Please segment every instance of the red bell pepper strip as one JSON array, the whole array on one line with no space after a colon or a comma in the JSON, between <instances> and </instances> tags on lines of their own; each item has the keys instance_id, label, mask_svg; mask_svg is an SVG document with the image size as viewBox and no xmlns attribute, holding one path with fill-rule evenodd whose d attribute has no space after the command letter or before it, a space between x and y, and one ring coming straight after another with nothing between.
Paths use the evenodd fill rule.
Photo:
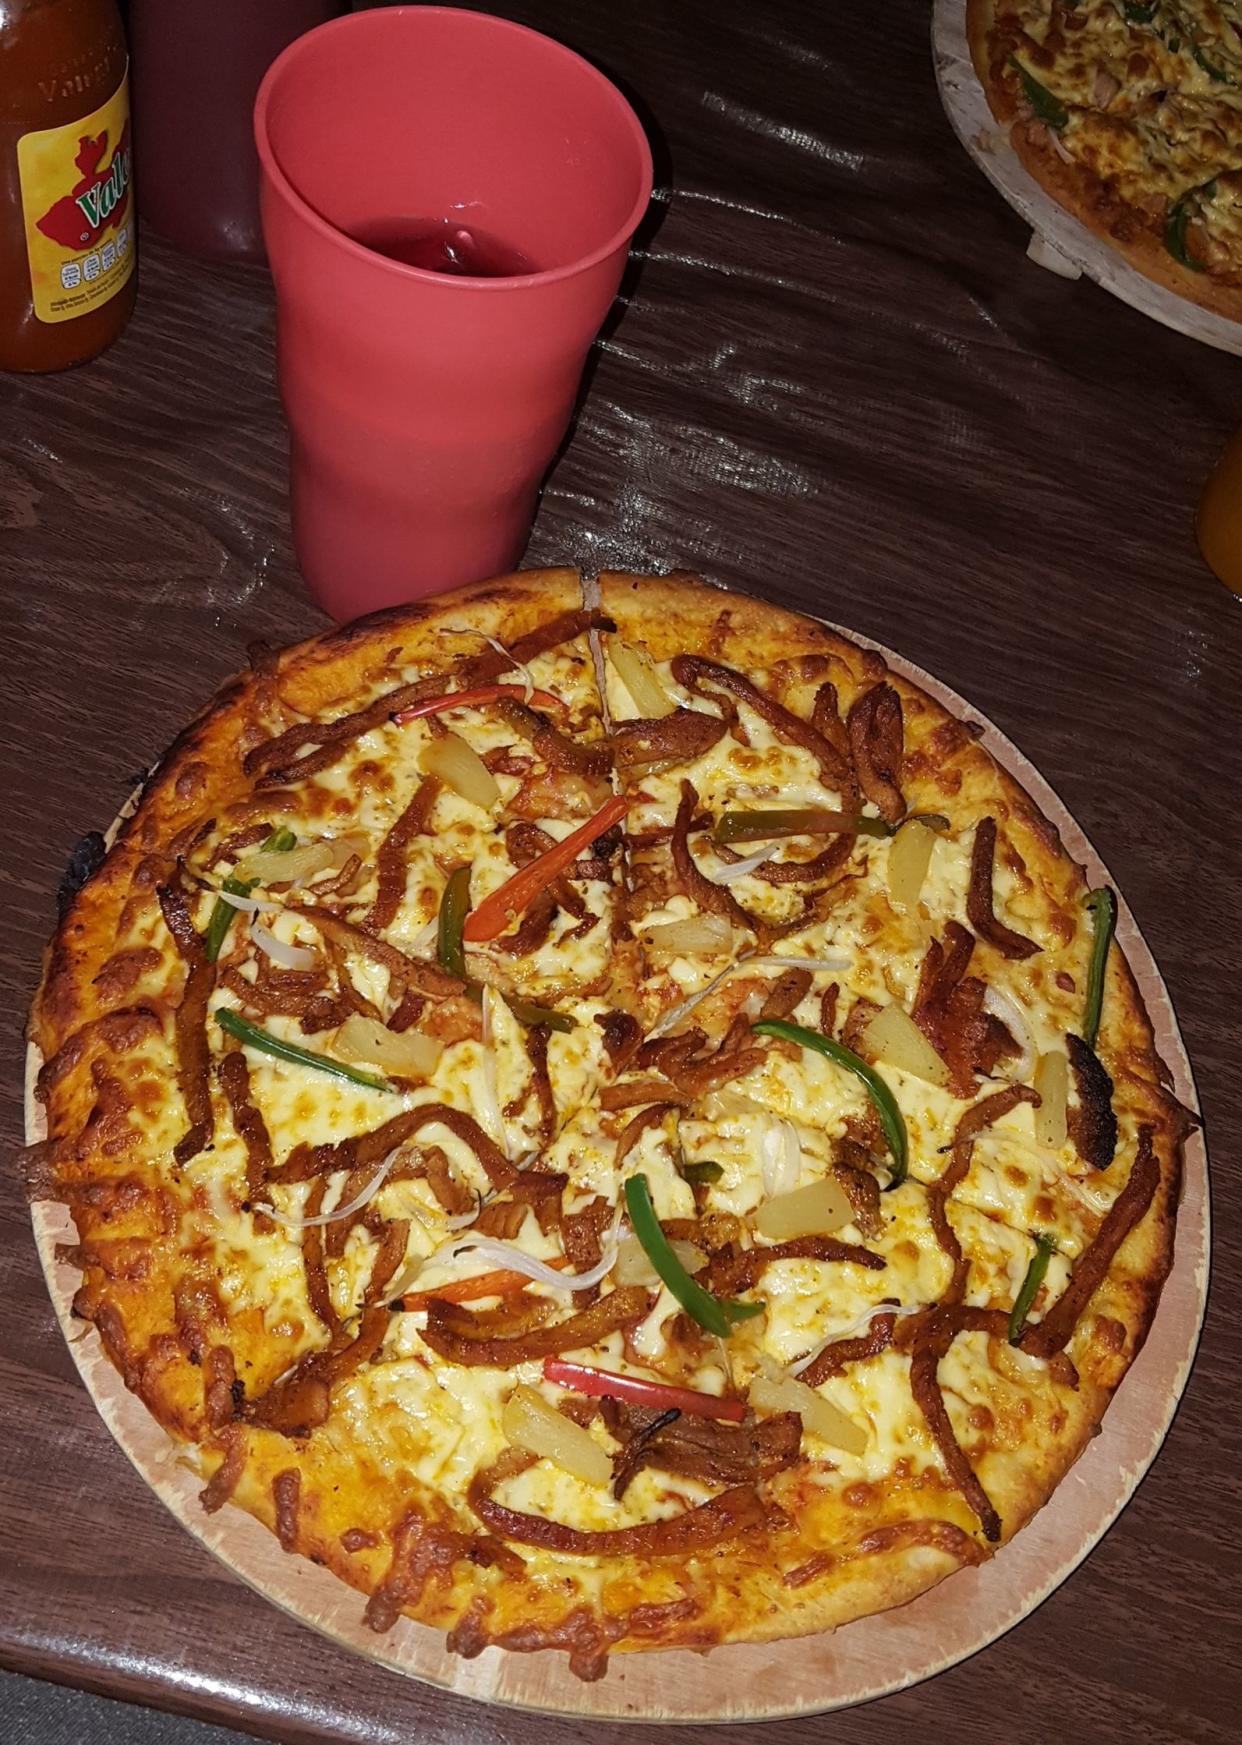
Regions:
<instances>
[{"instance_id":1,"label":"red bell pepper strip","mask_svg":"<svg viewBox=\"0 0 1242 1745\"><path fill-rule=\"evenodd\" d=\"M562 707L560 700L552 694L538 689L533 689L528 697L524 687L490 685L444 694L421 701L398 712L392 718L395 724L403 725L411 721L457 708L478 705L496 701L511 700L554 708Z\"/></svg>"},{"instance_id":2,"label":"red bell pepper strip","mask_svg":"<svg viewBox=\"0 0 1242 1745\"><path fill-rule=\"evenodd\" d=\"M661 1410L676 1409L686 1414L734 1422L743 1422L747 1408L741 1400L724 1398L646 1379L642 1377L603 1370L549 1356L543 1364L543 1376L546 1381L569 1391L593 1397L610 1397Z\"/></svg>"},{"instance_id":3,"label":"red bell pepper strip","mask_svg":"<svg viewBox=\"0 0 1242 1745\"><path fill-rule=\"evenodd\" d=\"M521 914L550 881L571 866L581 852L625 816L632 802L625 796L615 796L584 824L521 869L488 896L465 920L462 937L469 943L489 942L501 933L510 920Z\"/></svg>"}]
</instances>

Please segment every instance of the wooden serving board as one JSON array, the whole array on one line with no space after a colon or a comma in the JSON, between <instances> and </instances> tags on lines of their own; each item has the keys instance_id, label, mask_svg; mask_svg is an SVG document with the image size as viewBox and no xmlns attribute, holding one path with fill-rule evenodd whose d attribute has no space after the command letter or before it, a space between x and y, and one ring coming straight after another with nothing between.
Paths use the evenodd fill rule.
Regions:
<instances>
[{"instance_id":1,"label":"wooden serving board","mask_svg":"<svg viewBox=\"0 0 1242 1745\"><path fill-rule=\"evenodd\" d=\"M966 0L935 0L932 30L933 55L940 99L960 142L995 187L1032 228L1031 259L1068 278L1087 276L1109 293L1166 326L1215 348L1242 355L1242 324L1206 309L1148 278L1105 241L1059 204L1024 167L1009 141L1008 130L994 118L972 62L966 35Z\"/></svg>"},{"instance_id":2,"label":"wooden serving board","mask_svg":"<svg viewBox=\"0 0 1242 1745\"><path fill-rule=\"evenodd\" d=\"M724 1722L786 1717L848 1707L926 1680L994 1642L1028 1615L1074 1571L1124 1508L1162 1445L1191 1369L1206 1305L1210 1233L1206 1145L1199 1130L1188 1139L1174 1262L1150 1336L1110 1406L1100 1432L1041 1512L986 1565L961 1571L904 1607L811 1638L714 1649L613 1655L605 1678L586 1685L570 1674L563 1653L509 1654L491 1647L473 1662L446 1653L443 1634L405 1619L381 1637L362 1625L363 1597L323 1570L282 1550L272 1535L232 1505L208 1517L197 1499L203 1482L182 1446L173 1442L123 1384L92 1331L70 1317L79 1273L56 1258L56 1244L75 1239L66 1208L44 1201L32 1208L34 1230L48 1289L78 1370L109 1430L143 1478L183 1525L235 1574L284 1611L372 1661L466 1697L553 1714L646 1722ZM882 646L845 629L961 717L981 722L983 744L1023 785L1059 829L1067 850L1086 867L1092 885L1110 882L1107 870L1056 794L1010 741L939 681ZM1195 1084L1166 987L1121 894L1117 936L1136 976L1179 1099L1196 1109ZM41 1059L32 1047L27 1057L26 1120L28 1143L44 1137L42 1110L32 1093ZM108 833L111 841L133 800Z\"/></svg>"}]
</instances>

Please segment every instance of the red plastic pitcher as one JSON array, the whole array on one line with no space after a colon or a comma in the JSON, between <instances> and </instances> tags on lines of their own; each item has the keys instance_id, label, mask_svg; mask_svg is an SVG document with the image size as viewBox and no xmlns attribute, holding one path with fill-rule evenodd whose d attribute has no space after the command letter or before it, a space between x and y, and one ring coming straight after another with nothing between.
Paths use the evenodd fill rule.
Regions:
<instances>
[{"instance_id":1,"label":"red plastic pitcher","mask_svg":"<svg viewBox=\"0 0 1242 1745\"><path fill-rule=\"evenodd\" d=\"M298 562L316 599L339 620L503 571L517 562L528 536L540 481L568 424L587 351L617 291L629 244L651 194L651 155L639 121L620 93L587 62L554 41L509 21L463 10L417 6L362 12L333 21L298 39L273 63L260 88L255 111L265 242L276 286L279 383L291 431L292 517Z\"/></svg>"}]
</instances>

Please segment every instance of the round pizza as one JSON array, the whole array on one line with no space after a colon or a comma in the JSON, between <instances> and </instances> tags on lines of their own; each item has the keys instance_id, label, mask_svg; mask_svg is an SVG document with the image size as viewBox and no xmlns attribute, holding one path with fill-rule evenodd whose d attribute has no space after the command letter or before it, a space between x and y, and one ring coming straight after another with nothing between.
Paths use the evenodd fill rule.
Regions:
<instances>
[{"instance_id":1,"label":"round pizza","mask_svg":"<svg viewBox=\"0 0 1242 1745\"><path fill-rule=\"evenodd\" d=\"M1210 310L1242 319L1242 4L1229 0L967 0L967 32L974 65L995 116L1010 128L1011 142L1025 166L1066 208L1116 247L1147 276Z\"/></svg>"},{"instance_id":2,"label":"round pizza","mask_svg":"<svg viewBox=\"0 0 1242 1745\"><path fill-rule=\"evenodd\" d=\"M692 578L526 572L364 620L253 661L171 747L103 862L67 904L32 1017L48 1136L27 1154L31 1192L67 1206L79 1239L61 1252L83 1275L74 1303L131 1389L203 1472L202 1507L238 1506L361 1592L376 1632L407 1616L446 1631L454 1651L562 1649L584 1679L621 1652L800 1636L896 1605L997 1551L1046 1501L1090 1438L1147 1332L1171 1258L1185 1114L1172 1098L1138 991L1113 934L1114 894L1091 890L1041 813L959 719L868 651L812 621Z\"/></svg>"}]
</instances>

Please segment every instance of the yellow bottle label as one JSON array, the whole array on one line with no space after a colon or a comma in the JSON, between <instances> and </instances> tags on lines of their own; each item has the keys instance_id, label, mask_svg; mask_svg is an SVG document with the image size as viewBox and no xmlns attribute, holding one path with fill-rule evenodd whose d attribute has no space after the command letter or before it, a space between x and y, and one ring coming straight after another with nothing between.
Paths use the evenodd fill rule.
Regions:
<instances>
[{"instance_id":1,"label":"yellow bottle label","mask_svg":"<svg viewBox=\"0 0 1242 1745\"><path fill-rule=\"evenodd\" d=\"M35 315L46 323L58 323L82 315L114 296L133 273L136 231L130 185L132 161L127 77L123 76L119 87L103 105L74 123L23 134L17 142L17 157Z\"/></svg>"}]
</instances>

